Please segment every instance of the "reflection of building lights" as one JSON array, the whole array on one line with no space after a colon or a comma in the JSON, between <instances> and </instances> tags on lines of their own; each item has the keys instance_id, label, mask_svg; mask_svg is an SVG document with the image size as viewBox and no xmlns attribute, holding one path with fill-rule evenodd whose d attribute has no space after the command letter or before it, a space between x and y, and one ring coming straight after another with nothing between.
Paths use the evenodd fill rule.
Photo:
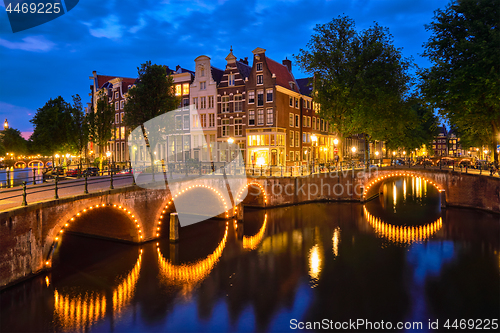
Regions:
<instances>
[{"instance_id":1,"label":"reflection of building lights","mask_svg":"<svg viewBox=\"0 0 500 333\"><path fill-rule=\"evenodd\" d=\"M333 254L336 256L338 256L338 247L340 239L340 229L338 226L334 231L332 240L333 244Z\"/></svg>"},{"instance_id":2,"label":"reflection of building lights","mask_svg":"<svg viewBox=\"0 0 500 333\"><path fill-rule=\"evenodd\" d=\"M309 252L309 274L311 278L317 282L318 279L321 271L321 266L322 260L320 254L320 250L318 245L314 245Z\"/></svg>"}]
</instances>

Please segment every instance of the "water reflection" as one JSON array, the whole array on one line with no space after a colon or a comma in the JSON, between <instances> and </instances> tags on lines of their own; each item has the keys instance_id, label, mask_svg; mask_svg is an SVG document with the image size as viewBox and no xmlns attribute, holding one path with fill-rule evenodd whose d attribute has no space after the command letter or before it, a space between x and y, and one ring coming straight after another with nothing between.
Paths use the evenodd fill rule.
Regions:
<instances>
[{"instance_id":1,"label":"water reflection","mask_svg":"<svg viewBox=\"0 0 500 333\"><path fill-rule=\"evenodd\" d=\"M253 236L247 237L249 236L243 236L243 247L244 249L255 250L260 244L261 243L264 236L267 225L267 214L265 214L264 220L263 224L258 233Z\"/></svg>"},{"instance_id":2,"label":"water reflection","mask_svg":"<svg viewBox=\"0 0 500 333\"><path fill-rule=\"evenodd\" d=\"M95 291L75 292L74 290L60 291L54 287L54 319L59 327L66 331L88 331L93 325L106 316L108 300L109 296L105 292L94 290ZM134 295L137 282L139 278L142 260L142 249L133 268L112 291L112 308L114 317L118 319L122 312L129 304ZM49 284L48 277L46 277L47 287Z\"/></svg>"},{"instance_id":3,"label":"water reflection","mask_svg":"<svg viewBox=\"0 0 500 333\"><path fill-rule=\"evenodd\" d=\"M407 245L415 242L420 243L433 235L442 228L442 217L438 218L435 222L428 224L417 226L399 226L386 223L379 218L375 217L369 213L366 207L363 207L367 222L375 229L375 233L380 237L385 238L394 243L404 244Z\"/></svg>"},{"instance_id":4,"label":"water reflection","mask_svg":"<svg viewBox=\"0 0 500 333\"><path fill-rule=\"evenodd\" d=\"M160 280L162 284L169 285L173 284L180 286L182 290L182 294L186 297L190 294L197 284L204 280L212 270L218 261L226 245L229 222L227 222L223 238L213 253L203 259L191 264L185 264L177 265L168 260L165 259L161 252L159 247L157 247L158 259L160 270Z\"/></svg>"}]
</instances>

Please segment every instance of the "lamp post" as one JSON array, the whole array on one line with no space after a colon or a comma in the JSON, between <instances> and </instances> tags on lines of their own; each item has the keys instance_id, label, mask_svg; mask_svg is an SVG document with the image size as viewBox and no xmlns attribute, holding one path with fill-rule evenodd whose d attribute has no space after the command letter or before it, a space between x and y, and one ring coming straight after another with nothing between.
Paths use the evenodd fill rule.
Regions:
<instances>
[{"instance_id":1,"label":"lamp post","mask_svg":"<svg viewBox=\"0 0 500 333\"><path fill-rule=\"evenodd\" d=\"M5 119L3 127L4 129L5 130L9 128L9 125L7 119Z\"/></svg>"},{"instance_id":2,"label":"lamp post","mask_svg":"<svg viewBox=\"0 0 500 333\"><path fill-rule=\"evenodd\" d=\"M315 152L315 147L317 144L318 139L316 135L314 133L311 137L313 151L312 149L312 164L313 174L314 172L314 168Z\"/></svg>"},{"instance_id":3,"label":"lamp post","mask_svg":"<svg viewBox=\"0 0 500 333\"><path fill-rule=\"evenodd\" d=\"M108 150L106 153L107 160L108 164L108 175L110 171L109 159L111 155L111 151Z\"/></svg>"},{"instance_id":4,"label":"lamp post","mask_svg":"<svg viewBox=\"0 0 500 333\"><path fill-rule=\"evenodd\" d=\"M58 159L58 165L60 165L60 159L59 161L60 155L59 154L55 154L55 156L54 157Z\"/></svg>"}]
</instances>

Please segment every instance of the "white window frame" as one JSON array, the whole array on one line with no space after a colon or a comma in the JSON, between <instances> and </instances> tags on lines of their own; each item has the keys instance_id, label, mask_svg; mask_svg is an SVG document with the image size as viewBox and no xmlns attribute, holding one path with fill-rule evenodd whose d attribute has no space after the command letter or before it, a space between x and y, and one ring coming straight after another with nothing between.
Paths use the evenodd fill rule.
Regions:
<instances>
[{"instance_id":1,"label":"white window frame","mask_svg":"<svg viewBox=\"0 0 500 333\"><path fill-rule=\"evenodd\" d=\"M266 124L269 125L273 125L273 121L274 115L273 108L267 108L266 111Z\"/></svg>"},{"instance_id":2,"label":"white window frame","mask_svg":"<svg viewBox=\"0 0 500 333\"><path fill-rule=\"evenodd\" d=\"M261 71L263 70L263 64L264 63L260 62L256 64L256 71L260 72Z\"/></svg>"}]
</instances>

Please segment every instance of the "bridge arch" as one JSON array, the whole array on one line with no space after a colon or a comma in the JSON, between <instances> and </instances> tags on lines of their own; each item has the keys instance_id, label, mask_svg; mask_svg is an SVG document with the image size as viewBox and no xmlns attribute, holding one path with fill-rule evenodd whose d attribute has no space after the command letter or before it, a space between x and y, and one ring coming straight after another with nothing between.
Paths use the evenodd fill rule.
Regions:
<instances>
[{"instance_id":1,"label":"bridge arch","mask_svg":"<svg viewBox=\"0 0 500 333\"><path fill-rule=\"evenodd\" d=\"M225 210L223 214L225 218L229 218L229 213L228 204L225 199L221 192L217 189L211 186L203 184L195 184L186 187L170 198L169 200L163 208L157 220L156 230L154 231L156 238L160 237L160 233L165 217L169 216L174 210L175 200L187 192L191 190L200 189L204 189L212 191L217 197L223 205Z\"/></svg>"},{"instance_id":2,"label":"bridge arch","mask_svg":"<svg viewBox=\"0 0 500 333\"><path fill-rule=\"evenodd\" d=\"M43 161L39 160L31 160L33 161L29 161L27 166L30 167L39 166L41 163L41 167L44 167L45 165L45 163Z\"/></svg>"},{"instance_id":3,"label":"bridge arch","mask_svg":"<svg viewBox=\"0 0 500 333\"><path fill-rule=\"evenodd\" d=\"M362 197L363 201L368 199L379 192L380 186L382 186L384 182L390 178L401 177L411 177L421 179L435 187L439 192L444 191L443 187L439 184L434 181L423 176L419 174L407 171L394 171L389 173L376 176L368 180L364 187Z\"/></svg>"},{"instance_id":4,"label":"bridge arch","mask_svg":"<svg viewBox=\"0 0 500 333\"><path fill-rule=\"evenodd\" d=\"M256 207L257 206L267 206L268 202L268 197L266 192L264 188L260 183L256 182L249 182L242 186L238 191L235 197L235 201L239 203L242 202L245 204L245 199L249 199L249 196L254 196L257 201ZM250 190L251 187L257 190L257 193L251 194L249 190ZM258 202L258 198L262 198L262 203ZM245 197L244 195L246 189L248 191Z\"/></svg>"},{"instance_id":5,"label":"bridge arch","mask_svg":"<svg viewBox=\"0 0 500 333\"><path fill-rule=\"evenodd\" d=\"M25 168L27 167L27 163L24 161L17 161L16 163L15 161L14 168Z\"/></svg>"},{"instance_id":6,"label":"bridge arch","mask_svg":"<svg viewBox=\"0 0 500 333\"><path fill-rule=\"evenodd\" d=\"M47 253L45 261L45 265L48 269L52 264L52 258L54 251L60 244L64 232L69 230L70 227L76 223L81 221L89 212L93 212L97 210L110 209L114 211L118 211L124 214L130 222L134 223L135 227L135 234L131 241L139 243L143 241L144 237L143 232L144 228L143 223L138 216L133 210L119 204L104 203L89 205L84 208L80 207L76 212L69 213L59 220L59 221L48 233L45 242L44 248L47 249Z\"/></svg>"}]
</instances>

